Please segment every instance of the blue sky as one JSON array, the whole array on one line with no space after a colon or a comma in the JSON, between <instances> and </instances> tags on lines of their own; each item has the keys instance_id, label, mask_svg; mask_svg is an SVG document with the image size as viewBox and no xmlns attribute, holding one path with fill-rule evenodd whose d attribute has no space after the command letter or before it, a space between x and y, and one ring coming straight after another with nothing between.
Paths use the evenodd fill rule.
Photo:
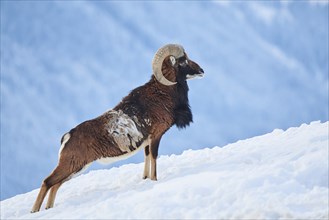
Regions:
<instances>
[{"instance_id":1,"label":"blue sky","mask_svg":"<svg viewBox=\"0 0 329 220\"><path fill-rule=\"evenodd\" d=\"M151 75L151 61L157 49L167 43L179 43L183 45L190 58L198 62L205 71L204 79L189 81L190 90L189 97L195 122L185 130L172 129L164 136L160 145L160 155L180 154L183 150L219 146L269 132L276 128L284 129L317 120L328 121L328 4L323 1L249 1L245 2L213 1L202 2L194 1L153 2L145 1L132 2L104 1L1 1L1 200L37 188L56 165L61 136L81 122L93 118L114 107L130 90L147 82ZM143 153L139 154L116 165L143 161ZM114 165L103 166L95 165L90 169L109 168Z\"/></svg>"}]
</instances>

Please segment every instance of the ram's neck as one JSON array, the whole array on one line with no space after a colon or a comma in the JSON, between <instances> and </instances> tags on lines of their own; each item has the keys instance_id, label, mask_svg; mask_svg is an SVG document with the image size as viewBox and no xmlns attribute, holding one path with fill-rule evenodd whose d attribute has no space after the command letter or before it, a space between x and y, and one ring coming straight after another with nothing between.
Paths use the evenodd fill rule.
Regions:
<instances>
[{"instance_id":1,"label":"ram's neck","mask_svg":"<svg viewBox=\"0 0 329 220\"><path fill-rule=\"evenodd\" d=\"M189 89L187 84L185 80L182 82L177 84L176 91L177 89L177 95L175 108L174 112L175 116L175 125L179 128L184 128L190 124L192 121L193 123L193 118L188 98L188 91Z\"/></svg>"},{"instance_id":2,"label":"ram's neck","mask_svg":"<svg viewBox=\"0 0 329 220\"><path fill-rule=\"evenodd\" d=\"M154 124L161 124L161 126L164 126L163 130L169 129L174 123L174 111L175 107L174 90L176 89L164 86L158 82L152 77L151 80L144 85L139 87L135 89L118 104L113 110L122 110L126 114L132 117L135 116L139 118L143 119L143 124L145 121L145 126L150 127Z\"/></svg>"}]
</instances>

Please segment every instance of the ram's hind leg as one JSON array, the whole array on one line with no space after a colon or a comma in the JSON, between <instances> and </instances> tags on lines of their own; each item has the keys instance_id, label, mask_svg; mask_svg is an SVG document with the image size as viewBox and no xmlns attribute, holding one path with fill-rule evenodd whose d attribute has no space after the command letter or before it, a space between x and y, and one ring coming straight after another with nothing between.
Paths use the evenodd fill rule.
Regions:
<instances>
[{"instance_id":1,"label":"ram's hind leg","mask_svg":"<svg viewBox=\"0 0 329 220\"><path fill-rule=\"evenodd\" d=\"M34 212L38 212L46 195L50 188L54 187L56 187L51 190L50 197L52 198L49 198L47 206L49 209L48 204L52 205L54 201L56 193L62 182L68 178L72 173L70 173L66 167L62 167L60 163L55 169L43 182L36 200L31 211L32 213Z\"/></svg>"},{"instance_id":2,"label":"ram's hind leg","mask_svg":"<svg viewBox=\"0 0 329 220\"><path fill-rule=\"evenodd\" d=\"M31 213L38 212L40 209L42 203L49 189L49 185L48 187L46 183L45 185L45 182L43 182L36 200L32 208Z\"/></svg>"},{"instance_id":3,"label":"ram's hind leg","mask_svg":"<svg viewBox=\"0 0 329 220\"><path fill-rule=\"evenodd\" d=\"M58 183L51 187L48 199L46 206L46 209L52 208L54 206L54 202L56 197L56 194L61 185L65 182L65 180L63 181Z\"/></svg>"}]
</instances>

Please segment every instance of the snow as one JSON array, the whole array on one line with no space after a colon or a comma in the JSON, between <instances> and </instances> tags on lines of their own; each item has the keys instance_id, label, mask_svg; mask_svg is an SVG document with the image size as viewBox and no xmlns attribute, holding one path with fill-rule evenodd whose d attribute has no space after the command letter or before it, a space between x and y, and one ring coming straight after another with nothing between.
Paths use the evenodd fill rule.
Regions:
<instances>
[{"instance_id":1,"label":"snow","mask_svg":"<svg viewBox=\"0 0 329 220\"><path fill-rule=\"evenodd\" d=\"M75 178L65 183L59 191L54 208L44 211L44 203L40 212L32 214L29 213L38 192L38 188L28 193L16 196L1 202L1 219L124 219L128 218L139 219L149 218L154 219L226 219L230 218L241 219L278 219L283 218L306 219L328 219L329 215L328 205L328 160L329 122L322 123L317 121L309 124L303 124L299 127L291 127L285 131L277 129L270 133L230 144L223 147L217 147L185 151L180 155L161 156L158 160L158 181L142 180L141 176L143 164L128 164L115 168L92 171Z\"/></svg>"}]
</instances>

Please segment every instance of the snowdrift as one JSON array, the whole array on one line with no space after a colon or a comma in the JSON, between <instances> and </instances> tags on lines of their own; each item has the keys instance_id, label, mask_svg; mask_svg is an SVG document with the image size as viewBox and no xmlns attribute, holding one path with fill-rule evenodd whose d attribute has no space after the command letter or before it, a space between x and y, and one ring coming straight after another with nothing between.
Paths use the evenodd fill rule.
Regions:
<instances>
[{"instance_id":1,"label":"snowdrift","mask_svg":"<svg viewBox=\"0 0 329 220\"><path fill-rule=\"evenodd\" d=\"M171 218L178 219L192 219L247 218L253 219L260 218L292 218L309 219L328 218L328 133L329 123L313 122L308 125L304 124L297 128L290 128L285 131L277 129L268 134L241 141L222 147L207 148L202 150L189 150L180 155L161 156L158 161L159 174L157 182L141 179L143 164L129 164L107 170L92 171L71 180L63 185L58 194L55 207L49 210L43 210L45 204L39 213L30 214L29 212L38 193L38 189L28 193L16 196L1 202L1 219L102 219L127 218L140 219L144 218L165 219Z\"/></svg>"}]
</instances>

